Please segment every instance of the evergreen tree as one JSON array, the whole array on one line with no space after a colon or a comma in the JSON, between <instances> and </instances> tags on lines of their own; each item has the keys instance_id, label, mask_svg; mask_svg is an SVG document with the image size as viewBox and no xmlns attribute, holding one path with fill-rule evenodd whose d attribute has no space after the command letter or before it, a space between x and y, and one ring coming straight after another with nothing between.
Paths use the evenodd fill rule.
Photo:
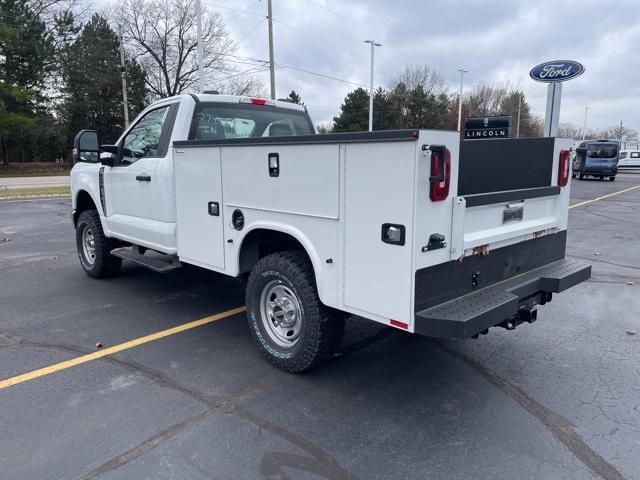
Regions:
<instances>
[{"instance_id":1,"label":"evergreen tree","mask_svg":"<svg viewBox=\"0 0 640 480\"><path fill-rule=\"evenodd\" d=\"M119 47L118 35L111 29L104 17L95 14L83 28L79 36L70 46L63 71L65 99L61 109L67 129L67 145L70 146L73 137L78 130L86 128L96 129L99 133L102 142L107 143L115 141L124 128ZM129 112L131 120L144 107L146 96L144 73L138 64L132 60L127 60L126 66Z\"/></svg>"},{"instance_id":2,"label":"evergreen tree","mask_svg":"<svg viewBox=\"0 0 640 480\"><path fill-rule=\"evenodd\" d=\"M28 4L20 0L0 0L0 153L4 164L12 160L24 160L31 159L29 149L21 147L28 146L32 149L35 142L31 141L37 132L38 116L45 81L50 70L47 59L52 52L52 40L40 18L29 8Z\"/></svg>"},{"instance_id":3,"label":"evergreen tree","mask_svg":"<svg viewBox=\"0 0 640 480\"><path fill-rule=\"evenodd\" d=\"M292 102L293 103L304 106L305 105L301 98L301 96L293 90L292 90L286 98L288 100Z\"/></svg>"}]
</instances>

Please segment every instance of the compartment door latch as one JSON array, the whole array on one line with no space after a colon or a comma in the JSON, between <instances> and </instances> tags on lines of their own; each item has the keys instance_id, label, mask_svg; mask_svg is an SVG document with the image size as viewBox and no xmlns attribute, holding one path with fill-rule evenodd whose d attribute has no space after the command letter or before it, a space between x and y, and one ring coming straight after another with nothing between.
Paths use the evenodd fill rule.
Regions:
<instances>
[{"instance_id":1,"label":"compartment door latch","mask_svg":"<svg viewBox=\"0 0 640 480\"><path fill-rule=\"evenodd\" d=\"M427 245L422 247L422 252L443 248L447 246L444 235L438 233L430 234L429 240Z\"/></svg>"}]
</instances>

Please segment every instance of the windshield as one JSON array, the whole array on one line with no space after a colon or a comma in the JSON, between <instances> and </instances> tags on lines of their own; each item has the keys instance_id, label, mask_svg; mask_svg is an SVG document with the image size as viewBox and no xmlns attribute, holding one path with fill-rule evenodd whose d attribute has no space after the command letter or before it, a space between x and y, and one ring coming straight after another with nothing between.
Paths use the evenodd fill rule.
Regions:
<instances>
[{"instance_id":1,"label":"windshield","mask_svg":"<svg viewBox=\"0 0 640 480\"><path fill-rule=\"evenodd\" d=\"M612 158L616 157L618 148L615 144L609 144L603 143L601 144L592 144L588 145L587 150L587 154L589 158Z\"/></svg>"},{"instance_id":2,"label":"windshield","mask_svg":"<svg viewBox=\"0 0 640 480\"><path fill-rule=\"evenodd\" d=\"M272 136L284 136L314 134L307 112L278 107L220 103L203 103L196 106L189 139L206 139L210 140Z\"/></svg>"}]
</instances>

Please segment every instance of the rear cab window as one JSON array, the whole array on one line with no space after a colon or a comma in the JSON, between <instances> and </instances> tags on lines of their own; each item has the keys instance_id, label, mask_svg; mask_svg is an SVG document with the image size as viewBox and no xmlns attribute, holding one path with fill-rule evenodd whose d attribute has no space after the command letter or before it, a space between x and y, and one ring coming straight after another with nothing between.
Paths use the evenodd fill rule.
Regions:
<instances>
[{"instance_id":1,"label":"rear cab window","mask_svg":"<svg viewBox=\"0 0 640 480\"><path fill-rule=\"evenodd\" d=\"M196 105L188 139L203 140L218 140L240 138L252 138L268 136L281 136L306 135L314 133L313 127L307 113L303 111L266 105L262 106L229 103L203 102Z\"/></svg>"}]
</instances>

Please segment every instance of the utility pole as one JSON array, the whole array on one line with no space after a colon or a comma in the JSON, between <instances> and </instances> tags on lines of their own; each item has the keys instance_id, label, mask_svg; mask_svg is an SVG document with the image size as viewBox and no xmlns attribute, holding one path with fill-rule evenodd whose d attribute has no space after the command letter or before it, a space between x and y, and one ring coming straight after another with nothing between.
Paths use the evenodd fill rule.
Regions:
<instances>
[{"instance_id":1,"label":"utility pole","mask_svg":"<svg viewBox=\"0 0 640 480\"><path fill-rule=\"evenodd\" d=\"M621 119L620 124L620 131L619 135L620 141L622 141L623 133L623 122Z\"/></svg>"},{"instance_id":2,"label":"utility pole","mask_svg":"<svg viewBox=\"0 0 640 480\"><path fill-rule=\"evenodd\" d=\"M201 0L196 0L197 33L197 52L198 74L198 92L203 92L203 55L202 32L202 13Z\"/></svg>"},{"instance_id":3,"label":"utility pole","mask_svg":"<svg viewBox=\"0 0 640 480\"><path fill-rule=\"evenodd\" d=\"M520 132L521 111L521 107L523 92L519 92L518 103L517 121L516 134L516 138L519 138Z\"/></svg>"},{"instance_id":4,"label":"utility pole","mask_svg":"<svg viewBox=\"0 0 640 480\"><path fill-rule=\"evenodd\" d=\"M271 100L276 100L275 71L274 55L273 34L272 4L272 0L268 0L268 29L269 51L270 73L270 82Z\"/></svg>"},{"instance_id":5,"label":"utility pole","mask_svg":"<svg viewBox=\"0 0 640 480\"><path fill-rule=\"evenodd\" d=\"M463 83L463 79L464 73L468 73L469 72L463 69L459 69L456 71L460 72L460 85L459 94L458 117L458 124L457 129L459 133L461 130L462 108Z\"/></svg>"},{"instance_id":6,"label":"utility pole","mask_svg":"<svg viewBox=\"0 0 640 480\"><path fill-rule=\"evenodd\" d=\"M373 110L374 88L374 54L376 46L383 46L380 44L375 42L375 40L365 40L364 43L369 43L371 48L370 61L371 62L370 69L370 78L369 111L369 132L373 131Z\"/></svg>"},{"instance_id":7,"label":"utility pole","mask_svg":"<svg viewBox=\"0 0 640 480\"><path fill-rule=\"evenodd\" d=\"M582 141L584 141L586 136L587 122L588 107L585 107L585 111L584 122L583 130Z\"/></svg>"},{"instance_id":8,"label":"utility pole","mask_svg":"<svg viewBox=\"0 0 640 480\"><path fill-rule=\"evenodd\" d=\"M129 125L128 104L127 91L126 68L124 52L122 29L119 30L120 53L120 57L121 65L120 67L122 83L122 95L123 99L124 119L125 130Z\"/></svg>"}]
</instances>

